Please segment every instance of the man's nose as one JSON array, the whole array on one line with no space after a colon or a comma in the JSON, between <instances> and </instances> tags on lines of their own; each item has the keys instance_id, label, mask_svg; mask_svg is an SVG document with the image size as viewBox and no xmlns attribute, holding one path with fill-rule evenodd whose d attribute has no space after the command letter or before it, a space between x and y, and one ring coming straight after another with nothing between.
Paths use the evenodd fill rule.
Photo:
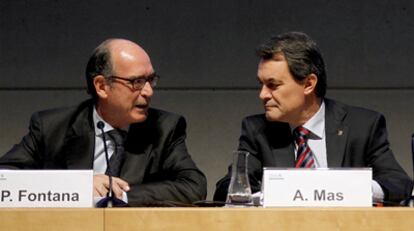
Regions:
<instances>
[{"instance_id":1,"label":"man's nose","mask_svg":"<svg viewBox=\"0 0 414 231\"><path fill-rule=\"evenodd\" d=\"M264 101L265 100L269 98L270 96L270 92L269 88L266 87L266 85L262 85L261 90L260 88L259 98Z\"/></svg>"},{"instance_id":2,"label":"man's nose","mask_svg":"<svg viewBox=\"0 0 414 231\"><path fill-rule=\"evenodd\" d=\"M144 85L144 86L141 90L141 95L145 96L150 97L153 95L153 89L150 83L148 82L147 81Z\"/></svg>"}]
</instances>

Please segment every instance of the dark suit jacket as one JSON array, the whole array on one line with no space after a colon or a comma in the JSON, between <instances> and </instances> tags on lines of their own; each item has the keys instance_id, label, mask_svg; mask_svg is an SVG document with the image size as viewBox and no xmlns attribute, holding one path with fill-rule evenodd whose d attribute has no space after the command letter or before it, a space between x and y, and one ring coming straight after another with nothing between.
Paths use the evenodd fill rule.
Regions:
<instances>
[{"instance_id":1,"label":"dark suit jacket","mask_svg":"<svg viewBox=\"0 0 414 231\"><path fill-rule=\"evenodd\" d=\"M381 114L365 109L345 105L325 98L325 123L326 143L328 167L373 167L373 179L377 181L383 189L385 196L384 200L398 202L411 195L412 181L396 161L388 144L385 119ZM263 114L246 117L242 123L242 132L239 141L239 149L247 151L251 153L248 163L249 178L253 192L260 191L263 167L294 167L295 160L293 140L290 127L287 123L275 122L268 122ZM222 179L217 184L214 200L225 201L227 190L231 176L230 167L228 174Z\"/></svg>"},{"instance_id":2,"label":"dark suit jacket","mask_svg":"<svg viewBox=\"0 0 414 231\"><path fill-rule=\"evenodd\" d=\"M172 201L188 203L206 198L206 179L202 172L198 169L188 153L185 142L186 134L186 123L184 117L156 109L149 109L147 120L141 123L131 124L125 144L126 158L121 170L120 177L130 184L131 189L128 193L128 199L131 204L144 204L153 201ZM93 169L95 139L94 126L92 116L93 102L89 100L82 103L76 107L49 110L36 113L32 116L28 134L6 154L0 158L0 166L9 167L23 169Z\"/></svg>"}]
</instances>

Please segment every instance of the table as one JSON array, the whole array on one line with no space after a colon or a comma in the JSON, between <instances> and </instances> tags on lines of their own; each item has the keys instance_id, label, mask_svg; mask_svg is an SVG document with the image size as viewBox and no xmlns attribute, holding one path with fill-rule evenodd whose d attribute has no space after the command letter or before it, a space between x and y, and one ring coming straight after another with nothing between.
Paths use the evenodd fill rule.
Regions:
<instances>
[{"instance_id":1,"label":"table","mask_svg":"<svg viewBox=\"0 0 414 231\"><path fill-rule=\"evenodd\" d=\"M135 230L156 231L160 230L177 231L208 231L213 230L217 231L226 230L248 231L257 230L361 230L412 230L414 226L414 208L389 207L387 208L119 208L97 209L50 209L46 208L26 209L0 209L0 230L31 230L38 231L57 230L61 231L72 230L89 230L93 231L98 230L112 231Z\"/></svg>"}]
</instances>

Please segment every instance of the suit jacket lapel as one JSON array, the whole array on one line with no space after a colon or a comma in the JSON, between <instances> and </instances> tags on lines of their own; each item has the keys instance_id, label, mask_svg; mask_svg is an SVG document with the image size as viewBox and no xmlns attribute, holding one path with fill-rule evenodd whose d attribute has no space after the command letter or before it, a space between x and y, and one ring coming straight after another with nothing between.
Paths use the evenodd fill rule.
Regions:
<instances>
[{"instance_id":1,"label":"suit jacket lapel","mask_svg":"<svg viewBox=\"0 0 414 231\"><path fill-rule=\"evenodd\" d=\"M73 123L72 122L72 127L68 130L62 150L65 154L67 166L68 169L92 169L93 167L94 154L95 142L95 135L93 123L92 114L93 105L92 103L87 107L81 110Z\"/></svg>"},{"instance_id":2,"label":"suit jacket lapel","mask_svg":"<svg viewBox=\"0 0 414 231\"><path fill-rule=\"evenodd\" d=\"M340 106L333 101L328 99L324 99L326 109L325 114L325 131L326 139L327 157L328 167L341 167L344 158L346 146L346 142L348 134L348 127L342 122L346 115L346 109Z\"/></svg>"},{"instance_id":3,"label":"suit jacket lapel","mask_svg":"<svg viewBox=\"0 0 414 231\"><path fill-rule=\"evenodd\" d=\"M286 123L280 123L276 122L272 123L271 122L266 126L266 130L268 142L272 151L272 166L277 167L293 167L295 162L294 148L293 143L293 138L290 130L290 126Z\"/></svg>"},{"instance_id":4,"label":"suit jacket lapel","mask_svg":"<svg viewBox=\"0 0 414 231\"><path fill-rule=\"evenodd\" d=\"M273 149L272 151L274 159L275 167L293 167L295 162L294 153L294 147L291 145L286 145L288 146Z\"/></svg>"},{"instance_id":5,"label":"suit jacket lapel","mask_svg":"<svg viewBox=\"0 0 414 231\"><path fill-rule=\"evenodd\" d=\"M121 169L120 176L131 184L142 183L147 169L146 169L148 165L152 165L148 162L153 146L151 142L153 132L150 132L148 128L148 123L152 120L149 117L146 122L134 124L133 123L130 127L125 145L126 158Z\"/></svg>"},{"instance_id":6,"label":"suit jacket lapel","mask_svg":"<svg viewBox=\"0 0 414 231\"><path fill-rule=\"evenodd\" d=\"M120 178L124 179L130 183L138 184L142 183L145 175L146 169L146 165L149 153L150 153L151 147L148 147L147 150L142 151L144 152L137 153L126 151L126 156L125 160L121 169Z\"/></svg>"}]
</instances>

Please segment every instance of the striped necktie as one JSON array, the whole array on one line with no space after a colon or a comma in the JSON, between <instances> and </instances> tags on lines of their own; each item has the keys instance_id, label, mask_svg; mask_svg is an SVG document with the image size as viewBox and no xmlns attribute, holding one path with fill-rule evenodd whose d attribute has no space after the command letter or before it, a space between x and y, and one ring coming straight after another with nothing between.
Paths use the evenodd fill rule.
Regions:
<instances>
[{"instance_id":1,"label":"striped necktie","mask_svg":"<svg viewBox=\"0 0 414 231\"><path fill-rule=\"evenodd\" d=\"M314 159L313 154L307 142L310 131L307 129L301 126L298 127L293 130L295 131L293 131L297 146L297 153L296 158L297 156L295 167L298 168L315 168L315 163Z\"/></svg>"}]
</instances>

